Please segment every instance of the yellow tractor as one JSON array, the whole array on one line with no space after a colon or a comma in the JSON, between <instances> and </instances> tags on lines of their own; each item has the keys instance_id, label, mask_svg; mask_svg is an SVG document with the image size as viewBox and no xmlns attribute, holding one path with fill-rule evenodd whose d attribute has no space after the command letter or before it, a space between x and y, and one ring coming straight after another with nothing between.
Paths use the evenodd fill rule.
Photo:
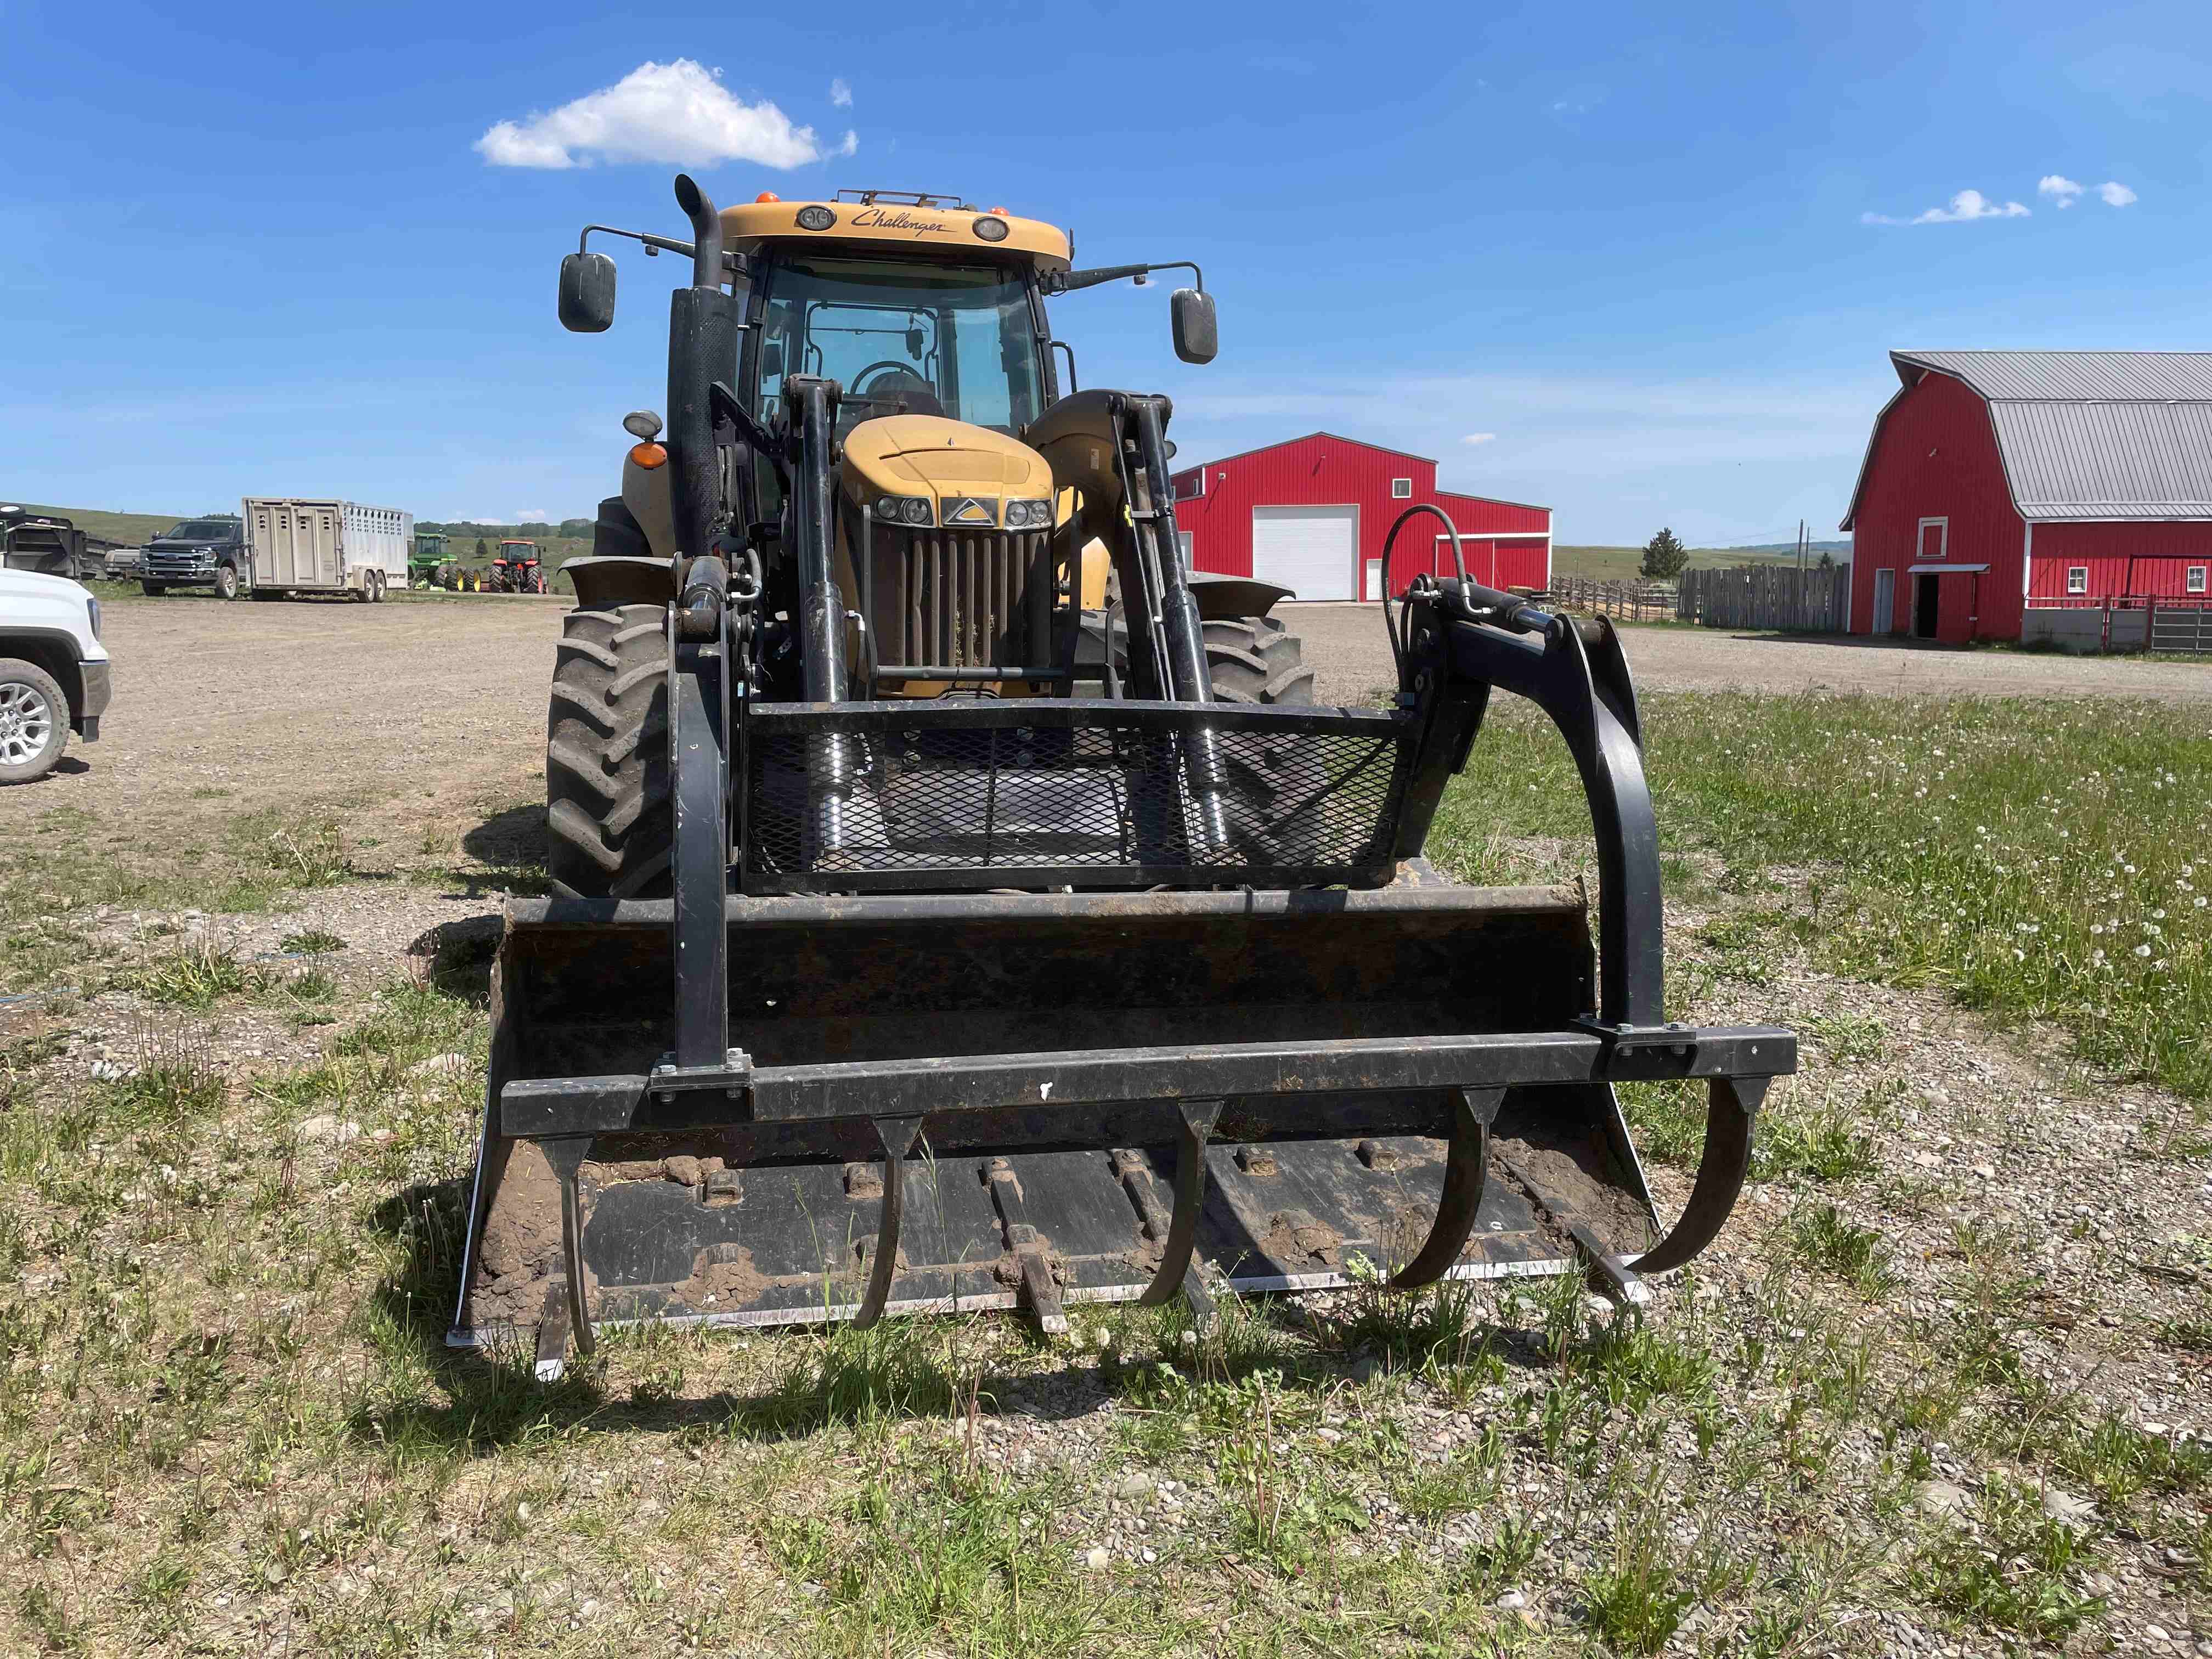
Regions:
<instances>
[{"instance_id":1,"label":"yellow tractor","mask_svg":"<svg viewBox=\"0 0 2212 1659\"><path fill-rule=\"evenodd\" d=\"M1070 1303L1181 1298L1204 1322L1221 1293L1578 1273L1632 1298L1713 1237L1735 1201L1766 1082L1796 1065L1788 1030L1682 1025L1664 1014L1658 858L1633 690L1611 624L1571 622L1466 579L1419 577L1384 611L1401 682L1387 709L1325 708L1267 584L1194 578L1178 554L1164 396L1077 387L1046 307L1099 283L1188 269L1170 304L1175 350L1190 364L1215 356L1216 309L1194 264L1075 268L1065 231L952 198L875 191L720 210L679 178L690 240L617 231L691 264L672 301L667 414L632 413L621 495L603 502L550 687L546 776L552 897L512 905L495 967L489 1088L453 1343L533 1334L540 1376L613 1322L758 1326L1010 1307L1060 1329ZM1534 700L1575 755L1598 830L1599 945L1577 891L1455 886L1421 856L1443 789L1465 761L1494 687ZM1622 1079L1696 1079L1709 1086L1709 1134L1692 1199L1662 1228L1613 1093ZM562 263L558 310L572 331L602 331L614 315L614 262L582 244Z\"/></svg>"}]
</instances>

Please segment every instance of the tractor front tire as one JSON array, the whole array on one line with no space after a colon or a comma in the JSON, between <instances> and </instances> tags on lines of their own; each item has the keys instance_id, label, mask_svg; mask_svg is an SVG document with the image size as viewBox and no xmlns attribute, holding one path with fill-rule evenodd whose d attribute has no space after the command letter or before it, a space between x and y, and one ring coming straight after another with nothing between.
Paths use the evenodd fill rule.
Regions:
<instances>
[{"instance_id":1,"label":"tractor front tire","mask_svg":"<svg viewBox=\"0 0 2212 1659\"><path fill-rule=\"evenodd\" d=\"M624 898L660 896L667 892L674 832L667 741L665 607L635 604L605 608L579 608L566 615L549 707L546 777L549 874L556 892L567 897Z\"/></svg>"},{"instance_id":2,"label":"tractor front tire","mask_svg":"<svg viewBox=\"0 0 2212 1659\"><path fill-rule=\"evenodd\" d=\"M1294 866L1329 861L1333 848L1310 802L1328 793L1328 766L1309 742L1297 740L1279 745L1231 743L1225 745L1226 816L1232 836L1249 855L1263 862ZM1247 706L1311 706L1316 671L1304 663L1302 639L1273 617L1204 621L1202 625L1212 696L1218 703Z\"/></svg>"},{"instance_id":3,"label":"tractor front tire","mask_svg":"<svg viewBox=\"0 0 2212 1659\"><path fill-rule=\"evenodd\" d=\"M1273 617L1206 621L1201 626L1214 700L1237 704L1310 706L1313 702L1315 671L1304 663L1302 639Z\"/></svg>"}]
</instances>

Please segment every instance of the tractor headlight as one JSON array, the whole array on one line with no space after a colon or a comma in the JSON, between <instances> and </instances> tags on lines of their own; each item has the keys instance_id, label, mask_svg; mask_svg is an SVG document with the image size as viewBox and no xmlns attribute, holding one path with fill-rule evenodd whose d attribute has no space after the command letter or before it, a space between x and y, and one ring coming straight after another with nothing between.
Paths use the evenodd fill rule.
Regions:
<instances>
[{"instance_id":1,"label":"tractor headlight","mask_svg":"<svg viewBox=\"0 0 2212 1659\"><path fill-rule=\"evenodd\" d=\"M1006 240L1009 233L1010 226L1004 216L987 213L975 220L972 229L980 239L991 242L999 242Z\"/></svg>"},{"instance_id":2,"label":"tractor headlight","mask_svg":"<svg viewBox=\"0 0 2212 1659\"><path fill-rule=\"evenodd\" d=\"M1048 500L1009 500L1006 504L1005 513L1005 526L1009 529L1040 528L1048 526L1051 523L1052 504Z\"/></svg>"},{"instance_id":3,"label":"tractor headlight","mask_svg":"<svg viewBox=\"0 0 2212 1659\"><path fill-rule=\"evenodd\" d=\"M834 211L827 206L814 204L801 208L796 215L796 222L799 228L811 231L823 231L831 228L836 222Z\"/></svg>"},{"instance_id":4,"label":"tractor headlight","mask_svg":"<svg viewBox=\"0 0 2212 1659\"><path fill-rule=\"evenodd\" d=\"M927 498L899 497L885 494L876 498L872 504L873 517L878 521L892 525L928 526L933 523L935 516L932 501Z\"/></svg>"}]
</instances>

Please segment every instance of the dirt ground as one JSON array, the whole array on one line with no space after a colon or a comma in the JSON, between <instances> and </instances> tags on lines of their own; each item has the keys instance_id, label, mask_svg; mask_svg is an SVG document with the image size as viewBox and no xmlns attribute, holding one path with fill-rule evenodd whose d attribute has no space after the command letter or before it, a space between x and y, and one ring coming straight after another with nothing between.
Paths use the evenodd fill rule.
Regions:
<instances>
[{"instance_id":1,"label":"dirt ground","mask_svg":"<svg viewBox=\"0 0 2212 1659\"><path fill-rule=\"evenodd\" d=\"M449 822L459 808L536 791L543 763L545 702L566 598L510 596L392 598L381 606L326 601L244 605L189 592L155 599L104 597L104 638L113 658L114 696L97 744L73 741L61 767L39 785L0 792L0 842L31 817L58 805L80 809L114 829L151 836L205 808L223 819L262 806L343 809L349 840L392 846L419 823Z\"/></svg>"},{"instance_id":2,"label":"dirt ground","mask_svg":"<svg viewBox=\"0 0 2212 1659\"><path fill-rule=\"evenodd\" d=\"M2126 696L2180 702L2212 702L2212 664L2148 662L2125 657L2077 658L1990 650L1965 651L1915 641L1742 633L1727 630L1632 625L1624 629L1628 661L1639 689L1650 691L1854 692L1892 696ZM1318 665L1316 696L1325 702L1358 704L1395 681L1390 649L1378 607L1341 604L1291 604L1278 611L1306 641L1307 658Z\"/></svg>"}]
</instances>

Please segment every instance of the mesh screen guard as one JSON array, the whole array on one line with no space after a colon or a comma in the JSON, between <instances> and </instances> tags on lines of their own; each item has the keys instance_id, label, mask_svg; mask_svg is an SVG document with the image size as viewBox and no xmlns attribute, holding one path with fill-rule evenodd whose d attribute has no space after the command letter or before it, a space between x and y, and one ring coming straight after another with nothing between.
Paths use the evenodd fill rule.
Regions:
<instances>
[{"instance_id":1,"label":"mesh screen guard","mask_svg":"<svg viewBox=\"0 0 2212 1659\"><path fill-rule=\"evenodd\" d=\"M739 846L743 890L756 893L1036 886L1134 886L1160 884L1377 884L1389 881L1417 724L1392 713L1103 701L946 699L930 702L753 705L740 715Z\"/></svg>"}]
</instances>

